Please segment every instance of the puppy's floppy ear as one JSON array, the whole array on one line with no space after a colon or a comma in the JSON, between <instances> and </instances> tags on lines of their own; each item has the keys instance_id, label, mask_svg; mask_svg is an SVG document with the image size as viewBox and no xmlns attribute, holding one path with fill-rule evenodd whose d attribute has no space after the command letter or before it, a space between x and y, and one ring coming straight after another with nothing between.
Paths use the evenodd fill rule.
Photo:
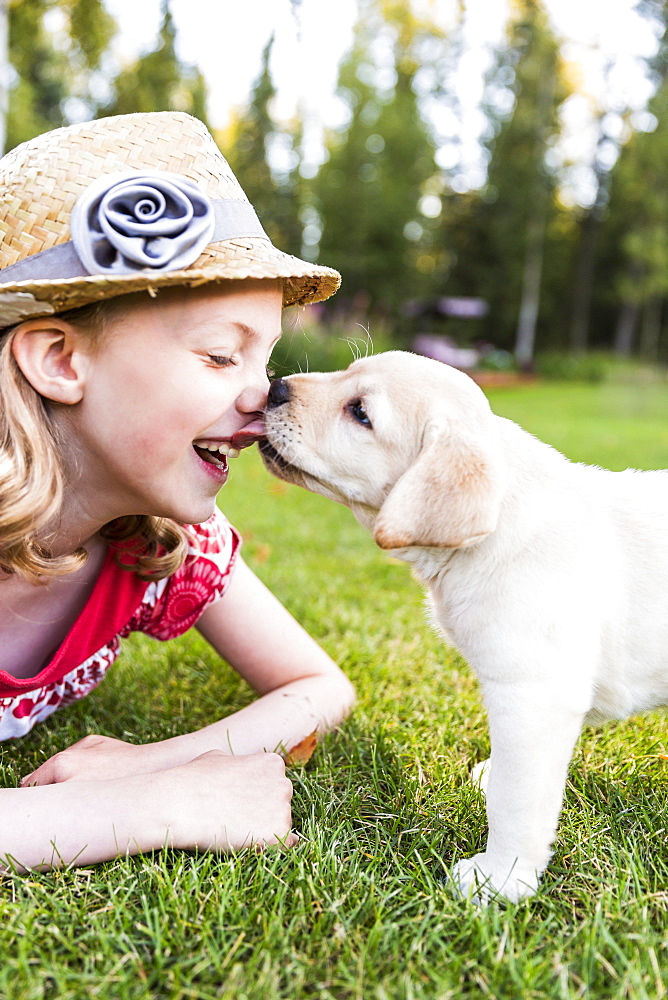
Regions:
<instances>
[{"instance_id":1,"label":"puppy's floppy ear","mask_svg":"<svg viewBox=\"0 0 668 1000\"><path fill-rule=\"evenodd\" d=\"M501 463L492 446L471 430L463 431L450 427L437 433L423 449L416 460L394 485L378 514L374 526L374 540L383 549L410 547L433 547L454 548L465 547L479 541L495 529L500 509L502 488Z\"/></svg>"}]
</instances>

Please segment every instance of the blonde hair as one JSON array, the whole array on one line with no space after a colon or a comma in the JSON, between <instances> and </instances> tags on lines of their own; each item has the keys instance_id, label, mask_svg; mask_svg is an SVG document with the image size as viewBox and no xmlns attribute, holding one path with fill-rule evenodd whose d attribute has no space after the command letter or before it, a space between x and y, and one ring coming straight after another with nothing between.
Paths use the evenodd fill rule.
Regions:
<instances>
[{"instance_id":1,"label":"blonde hair","mask_svg":"<svg viewBox=\"0 0 668 1000\"><path fill-rule=\"evenodd\" d=\"M58 432L46 401L30 384L17 364L12 351L14 327L0 334L0 568L8 573L17 573L35 582L72 572L85 562L87 555L84 549L60 556L52 556L37 540L60 513L63 501L63 471L60 464ZM119 547L119 564L147 580L164 578L173 574L185 561L191 539L186 527L171 519L146 515L119 517L104 526L99 534ZM60 318L85 331L93 349L98 346L107 321L128 307L131 300L144 299L146 292L117 297L59 314Z\"/></svg>"}]
</instances>

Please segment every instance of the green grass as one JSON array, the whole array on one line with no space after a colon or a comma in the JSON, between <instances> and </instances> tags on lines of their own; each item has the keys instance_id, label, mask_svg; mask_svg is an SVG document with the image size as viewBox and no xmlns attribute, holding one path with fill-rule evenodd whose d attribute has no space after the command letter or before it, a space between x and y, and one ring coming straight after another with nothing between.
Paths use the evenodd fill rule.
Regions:
<instances>
[{"instance_id":1,"label":"green grass","mask_svg":"<svg viewBox=\"0 0 668 1000\"><path fill-rule=\"evenodd\" d=\"M664 715L656 713L584 733L575 753L555 855L538 897L528 902L479 911L445 891L441 877L454 857L480 850L485 834L484 804L466 779L471 765L488 754L488 735L476 683L466 666L432 634L422 617L422 595L405 566L384 557L346 509L268 478L253 452L237 460L221 505L244 533L246 559L353 678L360 698L352 719L323 743L305 769L295 771L294 817L304 841L292 852L222 858L165 852L77 871L5 877L0 884L0 997L21 1000L45 997L160 998L439 1000L466 998L664 998L668 985L668 850L665 826L668 779ZM8 785L49 754L92 730L143 741L192 729L249 701L251 693L194 634L164 645L133 637L122 658L98 690L1 752L0 779ZM547 384L490 393L495 410L518 421L574 458L619 468L668 465L668 395L662 383L634 386L615 384Z\"/></svg>"},{"instance_id":2,"label":"green grass","mask_svg":"<svg viewBox=\"0 0 668 1000\"><path fill-rule=\"evenodd\" d=\"M629 468L668 468L668 383L664 381L613 381L594 384L546 382L516 388L502 389L487 393L496 413L510 418L565 453L571 460L600 465L615 470Z\"/></svg>"}]
</instances>

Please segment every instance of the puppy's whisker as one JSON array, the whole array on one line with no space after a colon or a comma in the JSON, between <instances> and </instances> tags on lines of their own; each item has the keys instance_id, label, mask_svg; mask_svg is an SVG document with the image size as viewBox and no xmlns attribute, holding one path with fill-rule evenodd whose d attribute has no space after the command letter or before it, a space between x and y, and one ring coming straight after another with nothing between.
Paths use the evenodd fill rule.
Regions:
<instances>
[{"instance_id":1,"label":"puppy's whisker","mask_svg":"<svg viewBox=\"0 0 668 1000\"><path fill-rule=\"evenodd\" d=\"M362 324L357 324L363 331L365 335L365 350L364 357L367 357L374 352L373 340L370 333L370 328L365 326Z\"/></svg>"},{"instance_id":2,"label":"puppy's whisker","mask_svg":"<svg viewBox=\"0 0 668 1000\"><path fill-rule=\"evenodd\" d=\"M346 343L350 350L354 360L358 360L360 356L359 348L357 342L353 338L349 337L347 338L341 338L342 342Z\"/></svg>"},{"instance_id":3,"label":"puppy's whisker","mask_svg":"<svg viewBox=\"0 0 668 1000\"><path fill-rule=\"evenodd\" d=\"M365 339L350 337L346 338L342 338L343 342L347 343L355 360L359 360L364 357L368 357L370 353L373 353L373 342L368 329L361 324L356 324L365 332Z\"/></svg>"},{"instance_id":4,"label":"puppy's whisker","mask_svg":"<svg viewBox=\"0 0 668 1000\"><path fill-rule=\"evenodd\" d=\"M298 447L294 442L279 439L274 442L273 446L283 460L290 465L298 466L296 459Z\"/></svg>"}]
</instances>

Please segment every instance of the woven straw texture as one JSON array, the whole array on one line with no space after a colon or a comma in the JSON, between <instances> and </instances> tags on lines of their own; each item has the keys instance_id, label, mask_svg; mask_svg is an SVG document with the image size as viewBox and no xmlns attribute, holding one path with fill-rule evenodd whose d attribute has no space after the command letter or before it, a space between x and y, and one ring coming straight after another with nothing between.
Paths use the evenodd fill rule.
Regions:
<instances>
[{"instance_id":1,"label":"woven straw texture","mask_svg":"<svg viewBox=\"0 0 668 1000\"><path fill-rule=\"evenodd\" d=\"M179 173L198 183L208 197L249 201L203 123L188 115L174 111L119 116L58 129L21 145L0 159L0 268L70 240L69 218L75 202L91 182L103 175L132 170L158 170ZM284 304L289 305L319 301L332 295L341 283L338 272L282 253L267 239L255 237L211 243L187 270L114 276L100 275L57 280L49 279L3 283L0 273L0 312L4 294L20 292L31 293L38 301L30 316L77 307L104 298L141 290L180 285L193 286L224 279L259 278L284 278Z\"/></svg>"}]
</instances>

